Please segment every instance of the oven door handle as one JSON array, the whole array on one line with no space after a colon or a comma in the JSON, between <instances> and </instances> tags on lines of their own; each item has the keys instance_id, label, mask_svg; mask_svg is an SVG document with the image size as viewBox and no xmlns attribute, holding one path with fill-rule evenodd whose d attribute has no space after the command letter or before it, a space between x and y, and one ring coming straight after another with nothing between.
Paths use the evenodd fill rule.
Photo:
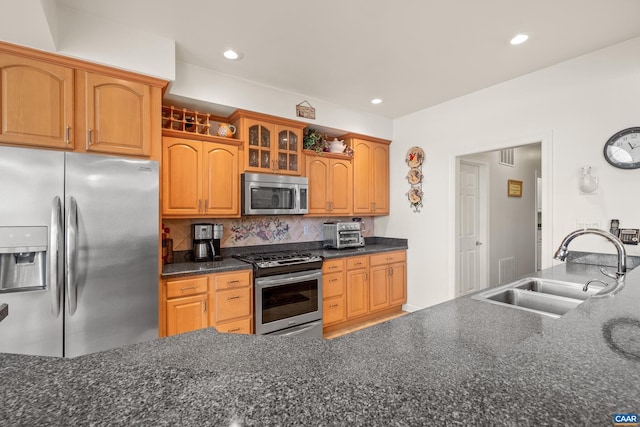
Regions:
<instances>
[{"instance_id":1,"label":"oven door handle","mask_svg":"<svg viewBox=\"0 0 640 427\"><path fill-rule=\"evenodd\" d=\"M307 273L300 275L293 273L290 275L286 274L284 275L273 276L256 279L256 284L258 284L262 287L271 287L276 286L308 280L321 280L322 276L321 269L316 272L312 273Z\"/></svg>"}]
</instances>

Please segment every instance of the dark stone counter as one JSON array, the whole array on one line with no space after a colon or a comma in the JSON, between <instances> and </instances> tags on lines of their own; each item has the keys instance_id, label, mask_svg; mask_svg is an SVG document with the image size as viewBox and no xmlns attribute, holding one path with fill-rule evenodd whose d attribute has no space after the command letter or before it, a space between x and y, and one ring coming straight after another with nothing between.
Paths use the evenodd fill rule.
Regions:
<instances>
[{"instance_id":1,"label":"dark stone counter","mask_svg":"<svg viewBox=\"0 0 640 427\"><path fill-rule=\"evenodd\" d=\"M68 360L0 354L0 374L3 380L0 420L9 425L314 425L530 425L612 425L613 413L640 412L640 269L628 273L625 287L615 296L591 299L558 319L462 297L330 341L309 338L227 335L208 329ZM600 274L594 265L563 264L538 274L546 278L583 282Z\"/></svg>"},{"instance_id":2,"label":"dark stone counter","mask_svg":"<svg viewBox=\"0 0 640 427\"><path fill-rule=\"evenodd\" d=\"M223 260L206 262L180 262L163 265L162 278L216 273L220 272L252 269L251 265L236 259L232 256L250 253L258 253L262 252L295 250L309 252L323 256L325 259L372 254L389 251L408 249L407 239L400 239L372 237L366 239L364 247L337 250L322 248L322 242L310 242L290 244L267 245L222 249ZM175 258L181 260L186 258L184 254Z\"/></svg>"}]
</instances>

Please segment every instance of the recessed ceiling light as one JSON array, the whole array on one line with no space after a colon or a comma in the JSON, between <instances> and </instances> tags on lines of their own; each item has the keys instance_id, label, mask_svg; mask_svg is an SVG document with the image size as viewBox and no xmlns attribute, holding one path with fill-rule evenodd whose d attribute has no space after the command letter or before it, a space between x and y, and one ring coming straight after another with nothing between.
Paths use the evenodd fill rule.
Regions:
<instances>
[{"instance_id":1,"label":"recessed ceiling light","mask_svg":"<svg viewBox=\"0 0 640 427\"><path fill-rule=\"evenodd\" d=\"M375 98L370 101L371 103L376 105L382 103L382 99L379 98Z\"/></svg>"},{"instance_id":2,"label":"recessed ceiling light","mask_svg":"<svg viewBox=\"0 0 640 427\"><path fill-rule=\"evenodd\" d=\"M237 52L232 49L229 49L225 51L224 50L223 54L226 59L233 60L237 60L241 58L241 54Z\"/></svg>"},{"instance_id":3,"label":"recessed ceiling light","mask_svg":"<svg viewBox=\"0 0 640 427\"><path fill-rule=\"evenodd\" d=\"M511 39L510 43L513 45L518 45L523 43L528 40L529 36L525 34L519 34L517 35Z\"/></svg>"}]
</instances>

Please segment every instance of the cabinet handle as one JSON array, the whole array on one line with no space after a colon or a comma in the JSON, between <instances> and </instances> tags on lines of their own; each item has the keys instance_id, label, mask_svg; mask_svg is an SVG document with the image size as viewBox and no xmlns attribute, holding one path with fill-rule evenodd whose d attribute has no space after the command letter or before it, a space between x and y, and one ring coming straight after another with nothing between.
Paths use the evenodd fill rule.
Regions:
<instances>
[{"instance_id":1,"label":"cabinet handle","mask_svg":"<svg viewBox=\"0 0 640 427\"><path fill-rule=\"evenodd\" d=\"M236 327L238 328L230 329L226 332L231 333L236 332L241 330L241 328L240 327Z\"/></svg>"},{"instance_id":2,"label":"cabinet handle","mask_svg":"<svg viewBox=\"0 0 640 427\"><path fill-rule=\"evenodd\" d=\"M338 307L338 304L332 304L328 307L330 308L334 308Z\"/></svg>"},{"instance_id":3,"label":"cabinet handle","mask_svg":"<svg viewBox=\"0 0 640 427\"><path fill-rule=\"evenodd\" d=\"M365 281L368 281L368 272L365 272Z\"/></svg>"},{"instance_id":4,"label":"cabinet handle","mask_svg":"<svg viewBox=\"0 0 640 427\"><path fill-rule=\"evenodd\" d=\"M337 280L337 278L332 278L334 279L329 280L329 282L336 282Z\"/></svg>"},{"instance_id":5,"label":"cabinet handle","mask_svg":"<svg viewBox=\"0 0 640 427\"><path fill-rule=\"evenodd\" d=\"M334 269L338 268L338 265L333 265L328 268L330 269Z\"/></svg>"},{"instance_id":6,"label":"cabinet handle","mask_svg":"<svg viewBox=\"0 0 640 427\"><path fill-rule=\"evenodd\" d=\"M193 290L197 289L196 286L191 286L187 287L179 288L182 290L180 291L190 290L188 289L193 289Z\"/></svg>"},{"instance_id":7,"label":"cabinet handle","mask_svg":"<svg viewBox=\"0 0 640 427\"><path fill-rule=\"evenodd\" d=\"M70 144L70 133L71 127L69 126L66 127L65 136L65 142L66 144Z\"/></svg>"},{"instance_id":8,"label":"cabinet handle","mask_svg":"<svg viewBox=\"0 0 640 427\"><path fill-rule=\"evenodd\" d=\"M205 206L204 210L205 212L208 211L209 206L209 202L207 198L205 201Z\"/></svg>"},{"instance_id":9,"label":"cabinet handle","mask_svg":"<svg viewBox=\"0 0 640 427\"><path fill-rule=\"evenodd\" d=\"M201 198L200 200L199 198L198 205L198 212L201 212L202 202Z\"/></svg>"},{"instance_id":10,"label":"cabinet handle","mask_svg":"<svg viewBox=\"0 0 640 427\"><path fill-rule=\"evenodd\" d=\"M240 283L240 280L236 279L237 280L233 280L227 281L227 285L228 284Z\"/></svg>"},{"instance_id":11,"label":"cabinet handle","mask_svg":"<svg viewBox=\"0 0 640 427\"><path fill-rule=\"evenodd\" d=\"M204 302L203 307L204 305L204 312L207 312L207 302L206 300L202 301Z\"/></svg>"},{"instance_id":12,"label":"cabinet handle","mask_svg":"<svg viewBox=\"0 0 640 427\"><path fill-rule=\"evenodd\" d=\"M90 127L88 130L88 145L91 145L92 143L92 130Z\"/></svg>"},{"instance_id":13,"label":"cabinet handle","mask_svg":"<svg viewBox=\"0 0 640 427\"><path fill-rule=\"evenodd\" d=\"M226 298L229 300L239 299L242 297L239 295L235 296Z\"/></svg>"}]
</instances>

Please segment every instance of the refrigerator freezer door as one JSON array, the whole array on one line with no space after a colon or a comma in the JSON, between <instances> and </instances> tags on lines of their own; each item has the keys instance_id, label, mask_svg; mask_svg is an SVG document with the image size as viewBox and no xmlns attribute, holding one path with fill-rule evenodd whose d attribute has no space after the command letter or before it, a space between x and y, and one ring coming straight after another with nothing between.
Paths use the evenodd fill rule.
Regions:
<instances>
[{"instance_id":1,"label":"refrigerator freezer door","mask_svg":"<svg viewBox=\"0 0 640 427\"><path fill-rule=\"evenodd\" d=\"M41 150L9 147L0 147L0 227L13 230L17 228L24 230L24 237L12 232L13 236L19 238L25 237L27 242L37 237L29 231L31 226L38 230L46 228L45 237L48 243L44 262L41 255L33 258L38 265L32 263L27 253L14 254L6 236L1 256L0 269L14 277L4 277L2 281L9 280L24 281L27 270L44 268L44 275L28 273L29 280L34 280L33 286L26 290L7 289L0 293L0 305L8 304L9 314L0 324L0 352L53 356L63 356L63 316L60 308L61 296L57 293L61 288L55 284L57 269L52 270L52 266L61 265L62 247L52 251L61 240L57 234L62 231L55 224L58 205L56 197L63 198L64 184L64 153ZM44 276L44 288L39 288L34 278Z\"/></svg>"},{"instance_id":2,"label":"refrigerator freezer door","mask_svg":"<svg viewBox=\"0 0 640 427\"><path fill-rule=\"evenodd\" d=\"M65 357L71 357L158 338L158 204L158 162L72 153L67 153L66 169L65 229L67 258L65 268L66 293L65 312Z\"/></svg>"}]
</instances>

